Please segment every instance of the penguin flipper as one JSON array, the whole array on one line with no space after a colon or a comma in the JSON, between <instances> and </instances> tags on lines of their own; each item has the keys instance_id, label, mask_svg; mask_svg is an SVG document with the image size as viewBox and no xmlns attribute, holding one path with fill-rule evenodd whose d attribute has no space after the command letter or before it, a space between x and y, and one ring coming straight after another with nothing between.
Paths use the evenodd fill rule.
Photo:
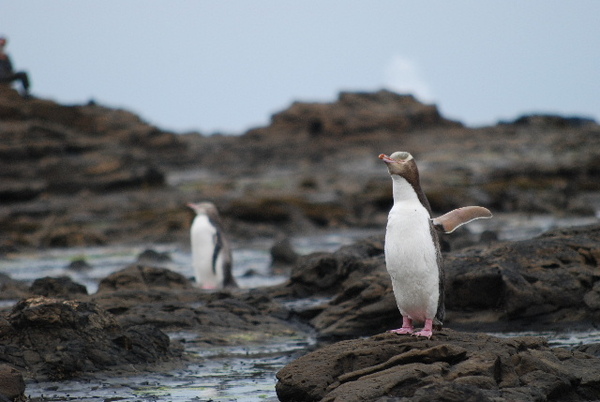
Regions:
<instances>
[{"instance_id":1,"label":"penguin flipper","mask_svg":"<svg viewBox=\"0 0 600 402\"><path fill-rule=\"evenodd\" d=\"M213 236L214 249L212 259L212 271L216 276L216 263L222 248L223 248L223 243L222 238L219 232L217 231Z\"/></svg>"},{"instance_id":2,"label":"penguin flipper","mask_svg":"<svg viewBox=\"0 0 600 402\"><path fill-rule=\"evenodd\" d=\"M439 217L431 219L435 228L445 233L451 233L461 226L477 219L488 219L492 217L492 213L486 208L478 206L468 206L453 210Z\"/></svg>"}]
</instances>

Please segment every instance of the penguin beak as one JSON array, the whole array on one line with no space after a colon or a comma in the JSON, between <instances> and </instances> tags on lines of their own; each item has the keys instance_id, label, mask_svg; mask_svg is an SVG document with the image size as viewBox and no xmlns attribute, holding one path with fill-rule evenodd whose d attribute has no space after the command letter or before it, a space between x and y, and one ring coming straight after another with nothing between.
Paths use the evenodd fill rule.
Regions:
<instances>
[{"instance_id":1,"label":"penguin beak","mask_svg":"<svg viewBox=\"0 0 600 402\"><path fill-rule=\"evenodd\" d=\"M380 154L379 156L379 160L380 159L387 163L396 163L400 161L397 161L384 154Z\"/></svg>"}]
</instances>

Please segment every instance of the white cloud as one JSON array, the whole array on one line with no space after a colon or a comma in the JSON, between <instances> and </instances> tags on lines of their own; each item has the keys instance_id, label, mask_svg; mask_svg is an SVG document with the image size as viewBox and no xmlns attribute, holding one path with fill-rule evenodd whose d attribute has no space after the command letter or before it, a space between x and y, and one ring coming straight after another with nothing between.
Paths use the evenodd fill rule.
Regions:
<instances>
[{"instance_id":1,"label":"white cloud","mask_svg":"<svg viewBox=\"0 0 600 402\"><path fill-rule=\"evenodd\" d=\"M384 72L384 86L389 89L402 94L411 94L415 96L421 101L430 102L434 100L433 93L430 86L422 76L417 62L411 59L396 54L386 66Z\"/></svg>"}]
</instances>

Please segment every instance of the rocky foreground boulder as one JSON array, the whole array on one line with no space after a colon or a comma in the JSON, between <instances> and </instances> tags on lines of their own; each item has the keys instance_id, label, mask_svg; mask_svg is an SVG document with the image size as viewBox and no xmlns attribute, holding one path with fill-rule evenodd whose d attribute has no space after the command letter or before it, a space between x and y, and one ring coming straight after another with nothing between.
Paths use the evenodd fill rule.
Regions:
<instances>
[{"instance_id":1,"label":"rocky foreground boulder","mask_svg":"<svg viewBox=\"0 0 600 402\"><path fill-rule=\"evenodd\" d=\"M586 401L600 399L600 359L585 353L558 348L549 348L545 339L537 337L515 337L506 339L485 335L445 330L437 333L430 339L386 333L367 338L339 342L314 351L294 361L278 372L276 389L280 402L321 401L325 402L382 401L528 401L553 400Z\"/></svg>"},{"instance_id":2,"label":"rocky foreground boulder","mask_svg":"<svg viewBox=\"0 0 600 402\"><path fill-rule=\"evenodd\" d=\"M83 373L104 370L121 366L149 364L167 360L174 356L174 352L170 347L169 337L154 326L146 325L131 326L126 328L119 325L112 315L100 308L95 303L72 300L63 300L39 297L22 300L16 305L8 316L0 318L0 355L2 361L36 379L60 380L74 377Z\"/></svg>"}]
</instances>

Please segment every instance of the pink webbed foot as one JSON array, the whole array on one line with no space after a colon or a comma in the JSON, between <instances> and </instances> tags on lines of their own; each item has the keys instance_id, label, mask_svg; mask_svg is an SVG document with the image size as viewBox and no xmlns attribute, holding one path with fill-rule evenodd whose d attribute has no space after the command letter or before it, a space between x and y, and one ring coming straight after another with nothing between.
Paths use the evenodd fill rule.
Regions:
<instances>
[{"instance_id":1,"label":"pink webbed foot","mask_svg":"<svg viewBox=\"0 0 600 402\"><path fill-rule=\"evenodd\" d=\"M413 336L417 336L417 337L421 336L426 337L429 339L433 334L433 320L431 319L426 319L425 322L424 328L420 331L412 333Z\"/></svg>"},{"instance_id":2,"label":"pink webbed foot","mask_svg":"<svg viewBox=\"0 0 600 402\"><path fill-rule=\"evenodd\" d=\"M399 334L413 334L414 330L411 319L406 317L403 317L403 323L402 327L397 329L391 330L388 332Z\"/></svg>"}]
</instances>

